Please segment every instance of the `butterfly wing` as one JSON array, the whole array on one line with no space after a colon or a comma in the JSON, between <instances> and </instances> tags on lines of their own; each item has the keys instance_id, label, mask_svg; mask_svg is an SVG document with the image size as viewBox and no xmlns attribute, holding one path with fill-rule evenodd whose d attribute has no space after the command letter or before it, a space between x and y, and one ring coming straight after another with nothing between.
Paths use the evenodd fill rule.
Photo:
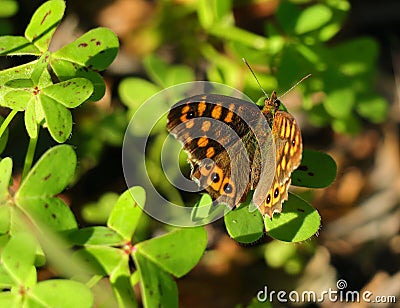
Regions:
<instances>
[{"instance_id":1,"label":"butterfly wing","mask_svg":"<svg viewBox=\"0 0 400 308\"><path fill-rule=\"evenodd\" d=\"M206 159L199 163L195 162L192 169L192 178L198 183L200 187L204 188L217 203L224 203L233 208L245 199L250 188L250 167L249 158L243 143L239 140L226 149L217 154L213 160L208 160Z\"/></svg>"},{"instance_id":2,"label":"butterfly wing","mask_svg":"<svg viewBox=\"0 0 400 308\"><path fill-rule=\"evenodd\" d=\"M212 94L195 96L184 100L174 105L169 112L167 128L182 143L185 150L188 154L188 159L192 167L192 178L217 201L227 203L230 207L234 207L246 198L250 185L251 170L250 164L253 160L255 150L258 146L254 139L254 131L263 131L265 135L271 130L257 105L244 100L226 96Z\"/></svg>"},{"instance_id":3,"label":"butterfly wing","mask_svg":"<svg viewBox=\"0 0 400 308\"><path fill-rule=\"evenodd\" d=\"M302 139L300 129L294 117L289 113L282 111L277 111L275 115L272 130L272 134L275 142L276 152L276 166L274 178L271 186L263 202L259 207L260 212L264 215L272 216L274 212L281 212L283 202L288 199L288 191L291 181L290 177L292 172L300 165L302 154Z\"/></svg>"}]
</instances>

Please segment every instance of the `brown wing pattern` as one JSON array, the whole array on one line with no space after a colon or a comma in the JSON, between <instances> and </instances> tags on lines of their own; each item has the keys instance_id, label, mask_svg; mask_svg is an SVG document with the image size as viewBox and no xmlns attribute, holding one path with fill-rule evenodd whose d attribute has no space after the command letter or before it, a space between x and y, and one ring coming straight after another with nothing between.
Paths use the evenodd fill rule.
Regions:
<instances>
[{"instance_id":1,"label":"brown wing pattern","mask_svg":"<svg viewBox=\"0 0 400 308\"><path fill-rule=\"evenodd\" d=\"M300 165L302 154L302 141L300 129L294 117L288 113L283 111L277 111L274 118L272 129L272 135L273 135L276 147L276 169L274 179L270 189L264 201L259 208L260 212L264 215L272 216L274 212L281 212L282 204L288 197L288 191L291 181L290 177L292 172Z\"/></svg>"},{"instance_id":2,"label":"brown wing pattern","mask_svg":"<svg viewBox=\"0 0 400 308\"><path fill-rule=\"evenodd\" d=\"M192 178L211 195L213 199L227 204L233 208L245 198L249 190L251 171L249 166L255 152L251 147L255 145L242 141L265 120L257 105L247 101L227 96L210 94L194 96L179 102L172 107L168 115L168 131L181 141L189 157L189 161L192 167Z\"/></svg>"}]
</instances>

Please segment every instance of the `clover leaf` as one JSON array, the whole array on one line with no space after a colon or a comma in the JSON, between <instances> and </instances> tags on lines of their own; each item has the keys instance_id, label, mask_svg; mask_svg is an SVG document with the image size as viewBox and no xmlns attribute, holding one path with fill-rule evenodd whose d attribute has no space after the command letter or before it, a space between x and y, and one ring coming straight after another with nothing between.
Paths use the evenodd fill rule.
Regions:
<instances>
[{"instance_id":1,"label":"clover leaf","mask_svg":"<svg viewBox=\"0 0 400 308\"><path fill-rule=\"evenodd\" d=\"M59 145L48 150L37 162L23 181L18 191L15 196L15 201L18 207L22 209L34 221L38 220L44 222L48 226L58 230L73 229L77 227L77 223L71 211L64 201L54 196L63 191L70 181L75 172L76 162L76 155L71 146L65 145Z\"/></svg>"},{"instance_id":2,"label":"clover leaf","mask_svg":"<svg viewBox=\"0 0 400 308\"><path fill-rule=\"evenodd\" d=\"M56 142L63 143L68 139L72 130L72 117L69 108L75 108L88 100L98 100L105 94L104 82L98 72L107 68L116 56L119 44L116 35L108 29L104 28L93 29L71 43L54 52L48 51L48 47L54 33L65 11L65 2L61 0L52 0L44 3L34 14L26 29L24 37L18 36L6 36L0 37L0 55L29 55L40 56L40 58L29 63L0 72L0 105L7 107L15 111L25 111L25 124L29 137L33 139L37 138L38 132L38 125L48 128L51 135ZM52 81L51 73L56 76Z\"/></svg>"},{"instance_id":3,"label":"clover leaf","mask_svg":"<svg viewBox=\"0 0 400 308\"><path fill-rule=\"evenodd\" d=\"M231 211L225 215L224 219L227 230L230 236L237 241L243 243L251 243L256 241L262 237L265 230L270 237L283 241L292 242L303 241L313 236L318 232L320 225L320 217L317 210L312 207L308 202L289 192L288 200L283 203L281 213L275 213L271 219L267 216L263 218L254 205L248 201L243 204L238 208ZM291 177L293 186L301 186L311 188L320 188L328 186L332 183L336 176L336 164L330 156L324 153L310 150L304 150L301 164L293 173Z\"/></svg>"}]
</instances>

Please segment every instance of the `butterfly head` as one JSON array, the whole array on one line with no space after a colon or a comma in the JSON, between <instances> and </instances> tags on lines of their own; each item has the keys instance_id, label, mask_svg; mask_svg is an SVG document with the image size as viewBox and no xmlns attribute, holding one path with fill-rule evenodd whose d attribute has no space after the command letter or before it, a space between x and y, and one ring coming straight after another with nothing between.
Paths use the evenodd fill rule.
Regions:
<instances>
[{"instance_id":1,"label":"butterfly head","mask_svg":"<svg viewBox=\"0 0 400 308\"><path fill-rule=\"evenodd\" d=\"M276 112L279 110L282 105L280 100L278 99L275 91L273 91L270 97L265 99L264 104L262 111L271 127L272 127L273 120Z\"/></svg>"}]
</instances>

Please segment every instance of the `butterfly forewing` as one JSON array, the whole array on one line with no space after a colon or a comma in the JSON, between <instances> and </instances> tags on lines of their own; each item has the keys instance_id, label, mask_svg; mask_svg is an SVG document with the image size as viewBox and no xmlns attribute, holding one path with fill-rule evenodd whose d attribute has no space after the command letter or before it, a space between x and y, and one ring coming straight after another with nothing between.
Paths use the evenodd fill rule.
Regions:
<instances>
[{"instance_id":1,"label":"butterfly forewing","mask_svg":"<svg viewBox=\"0 0 400 308\"><path fill-rule=\"evenodd\" d=\"M257 173L253 171L261 162L254 159L254 155L261 152L260 145L271 136L269 127L258 106L250 102L241 99L220 95L211 94L194 96L179 102L172 107L168 116L167 128L176 138L182 142L185 150L189 155L189 161L192 166L192 178L211 195L213 199L227 204L232 208L245 199L249 190L254 183L258 182Z\"/></svg>"}]
</instances>

